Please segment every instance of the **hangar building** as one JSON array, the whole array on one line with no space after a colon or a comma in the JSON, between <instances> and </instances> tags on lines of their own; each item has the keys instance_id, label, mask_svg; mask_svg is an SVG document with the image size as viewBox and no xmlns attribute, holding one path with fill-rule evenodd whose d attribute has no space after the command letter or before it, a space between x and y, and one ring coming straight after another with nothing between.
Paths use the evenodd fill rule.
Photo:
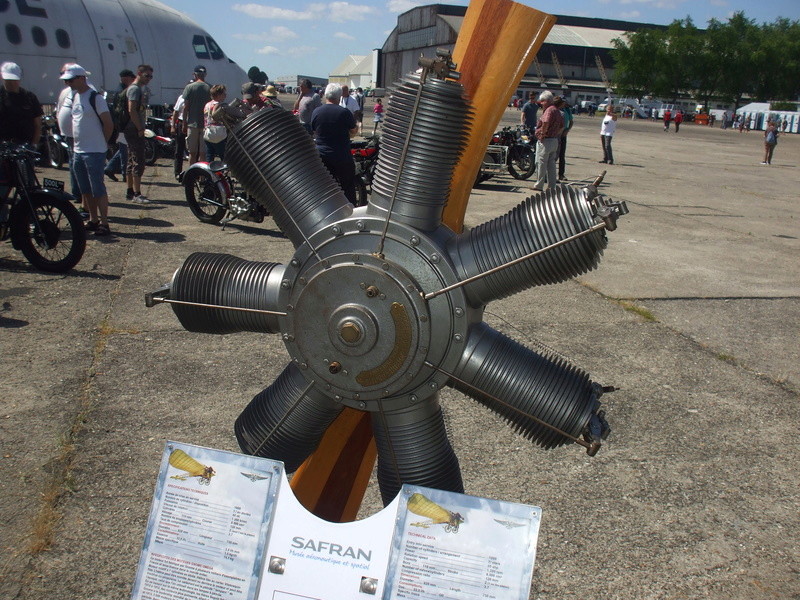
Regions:
<instances>
[{"instance_id":1,"label":"hangar building","mask_svg":"<svg viewBox=\"0 0 800 600\"><path fill-rule=\"evenodd\" d=\"M653 25L614 20L556 15L556 22L522 80L517 95L521 97L526 91L548 89L560 94L573 103L583 100L599 102L609 95L609 83L613 74L613 60L610 53L613 38L622 37L625 32L649 28L666 28L661 25ZM380 87L390 87L405 74L416 69L419 56L433 57L437 48L453 49L467 9L463 6L435 4L414 8L398 16L397 25L387 38L380 52L377 81Z\"/></svg>"}]
</instances>

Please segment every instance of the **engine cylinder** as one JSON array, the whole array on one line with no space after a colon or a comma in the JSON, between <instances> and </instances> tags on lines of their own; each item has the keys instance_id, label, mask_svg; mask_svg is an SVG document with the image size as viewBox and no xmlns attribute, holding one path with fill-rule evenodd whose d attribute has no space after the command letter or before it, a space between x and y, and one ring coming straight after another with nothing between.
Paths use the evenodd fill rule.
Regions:
<instances>
[{"instance_id":1,"label":"engine cylinder","mask_svg":"<svg viewBox=\"0 0 800 600\"><path fill-rule=\"evenodd\" d=\"M277 311L280 286L285 266L278 263L248 261L226 254L192 253L174 274L170 288L170 299L179 301L251 309ZM195 332L223 334L244 331L275 333L280 331L278 317L272 314L179 304L171 304L174 312L185 329Z\"/></svg>"},{"instance_id":2,"label":"engine cylinder","mask_svg":"<svg viewBox=\"0 0 800 600\"><path fill-rule=\"evenodd\" d=\"M487 222L455 238L448 250L463 279L481 274L491 269L568 238L595 225L591 204L584 190L560 183L554 188L525 200L507 214ZM477 307L511 295L533 286L561 282L595 269L607 244L607 239L603 231L596 231L466 285L465 290L472 305Z\"/></svg>"},{"instance_id":3,"label":"engine cylinder","mask_svg":"<svg viewBox=\"0 0 800 600\"><path fill-rule=\"evenodd\" d=\"M449 194L452 172L466 142L466 132L471 115L462 86L454 82L430 78L421 84L419 75L408 75L394 91L388 104L381 140L381 146L369 209L372 214L385 214L390 208L392 194L396 190L394 203L391 208L393 220L412 226L422 231L432 231L441 224L441 216ZM419 92L419 102L415 115L414 108Z\"/></svg>"},{"instance_id":4,"label":"engine cylinder","mask_svg":"<svg viewBox=\"0 0 800 600\"><path fill-rule=\"evenodd\" d=\"M226 159L234 175L253 196L270 211L277 225L296 247L300 245L318 229L352 214L352 207L339 186L323 164L313 140L290 111L264 109L250 115L234 129L226 144Z\"/></svg>"},{"instance_id":5,"label":"engine cylinder","mask_svg":"<svg viewBox=\"0 0 800 600\"><path fill-rule=\"evenodd\" d=\"M464 491L458 460L448 439L441 408L435 399L404 410L389 411L373 414L373 428L378 454L378 477L383 503L388 504L397 495L403 482L460 493Z\"/></svg>"},{"instance_id":6,"label":"engine cylinder","mask_svg":"<svg viewBox=\"0 0 800 600\"><path fill-rule=\"evenodd\" d=\"M254 397L237 419L234 428L238 443L244 453L283 461L288 472L294 472L316 448L324 432L341 411L343 407L312 387L303 395L308 383L295 363L290 363L272 384Z\"/></svg>"},{"instance_id":7,"label":"engine cylinder","mask_svg":"<svg viewBox=\"0 0 800 600\"><path fill-rule=\"evenodd\" d=\"M585 372L561 358L539 354L494 330L483 322L472 328L461 364L454 373L459 380L452 381L453 387L472 397L503 417L527 438L545 448L552 448L571 442L570 438L534 420L532 416L574 437L581 434L599 405L597 387Z\"/></svg>"}]
</instances>

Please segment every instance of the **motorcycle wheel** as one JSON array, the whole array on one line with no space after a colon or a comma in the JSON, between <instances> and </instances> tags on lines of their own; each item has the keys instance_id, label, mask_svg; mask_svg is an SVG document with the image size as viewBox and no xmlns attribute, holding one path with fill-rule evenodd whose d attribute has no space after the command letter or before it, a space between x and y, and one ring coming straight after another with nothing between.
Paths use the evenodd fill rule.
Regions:
<instances>
[{"instance_id":1,"label":"motorcycle wheel","mask_svg":"<svg viewBox=\"0 0 800 600\"><path fill-rule=\"evenodd\" d=\"M517 179L522 180L530 178L535 171L536 165L533 151L529 147L519 146L512 146L509 153L508 166L509 171L512 176Z\"/></svg>"},{"instance_id":2,"label":"motorcycle wheel","mask_svg":"<svg viewBox=\"0 0 800 600\"><path fill-rule=\"evenodd\" d=\"M356 201L354 205L356 207L365 206L368 202L368 195L365 181L362 175L356 175L354 183L355 183Z\"/></svg>"},{"instance_id":3,"label":"motorcycle wheel","mask_svg":"<svg viewBox=\"0 0 800 600\"><path fill-rule=\"evenodd\" d=\"M48 162L51 168L61 169L65 161L64 151L59 142L50 136L47 136L46 145L47 143Z\"/></svg>"},{"instance_id":4,"label":"motorcycle wheel","mask_svg":"<svg viewBox=\"0 0 800 600\"><path fill-rule=\"evenodd\" d=\"M183 178L183 182L187 202L194 215L201 221L207 223L219 223L227 212L226 201L222 196L218 187L211 179L210 175L203 171L192 170L186 173Z\"/></svg>"},{"instance_id":5,"label":"motorcycle wheel","mask_svg":"<svg viewBox=\"0 0 800 600\"><path fill-rule=\"evenodd\" d=\"M11 234L13 243L33 266L44 271L61 273L67 271L76 265L82 257L86 247L86 233L81 216L71 202L67 199L33 192L30 197L33 214L24 200L17 205Z\"/></svg>"},{"instance_id":6,"label":"motorcycle wheel","mask_svg":"<svg viewBox=\"0 0 800 600\"><path fill-rule=\"evenodd\" d=\"M151 138L144 138L144 158L146 166L153 166L156 162L158 155L156 146L156 142Z\"/></svg>"}]
</instances>

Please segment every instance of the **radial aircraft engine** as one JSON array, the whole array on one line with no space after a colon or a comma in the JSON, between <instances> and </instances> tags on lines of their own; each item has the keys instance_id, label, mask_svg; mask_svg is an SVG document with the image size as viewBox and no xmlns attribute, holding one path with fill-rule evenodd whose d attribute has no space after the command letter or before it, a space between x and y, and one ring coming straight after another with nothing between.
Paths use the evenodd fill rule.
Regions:
<instances>
[{"instance_id":1,"label":"radial aircraft engine","mask_svg":"<svg viewBox=\"0 0 800 600\"><path fill-rule=\"evenodd\" d=\"M595 455L609 430L599 400L605 388L560 357L531 350L482 322L486 305L534 286L562 282L595 268L619 216L628 212L624 204L600 195L595 184L582 187L561 185L528 198L506 214L458 235L441 222L452 175L472 119L468 101L455 73L439 66L406 76L393 92L387 108L381 150L369 205L354 209L323 165L312 140L289 111L261 110L231 129L225 154L234 175L269 211L296 251L289 263L255 262L224 254L193 253L175 273L169 284L147 296L148 305L167 301L186 330L222 334L246 330L281 335L290 357L284 371L245 408L235 423L235 434L243 452L282 461L291 473L316 449L327 428L345 407L370 412L378 454L378 479L383 502L390 503L404 482L463 493L459 463L449 441L438 394L446 385L458 390L505 418L518 432L545 449L576 442Z\"/></svg>"}]
</instances>

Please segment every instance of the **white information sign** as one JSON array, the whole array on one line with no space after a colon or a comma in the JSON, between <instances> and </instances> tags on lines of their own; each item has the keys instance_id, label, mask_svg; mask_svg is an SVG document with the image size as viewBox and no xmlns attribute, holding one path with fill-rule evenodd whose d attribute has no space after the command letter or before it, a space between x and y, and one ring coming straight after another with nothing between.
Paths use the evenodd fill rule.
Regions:
<instances>
[{"instance_id":1,"label":"white information sign","mask_svg":"<svg viewBox=\"0 0 800 600\"><path fill-rule=\"evenodd\" d=\"M396 499L376 515L351 523L330 523L311 514L295 499L280 462L173 442L168 442L164 454L132 596L134 600L365 600L369 598L417 600L444 599L527 600L530 587L542 509L536 507L405 485Z\"/></svg>"},{"instance_id":2,"label":"white information sign","mask_svg":"<svg viewBox=\"0 0 800 600\"><path fill-rule=\"evenodd\" d=\"M254 598L274 503L283 468L281 463L264 459L168 441L163 457L132 597L136 600L210 600L214 599L247 600Z\"/></svg>"},{"instance_id":3,"label":"white information sign","mask_svg":"<svg viewBox=\"0 0 800 600\"><path fill-rule=\"evenodd\" d=\"M466 598L497 600L525 600L529 597L541 512L537 507L481 498L415 486L404 485L399 496L400 500L384 599L443 599L462 600Z\"/></svg>"}]
</instances>

